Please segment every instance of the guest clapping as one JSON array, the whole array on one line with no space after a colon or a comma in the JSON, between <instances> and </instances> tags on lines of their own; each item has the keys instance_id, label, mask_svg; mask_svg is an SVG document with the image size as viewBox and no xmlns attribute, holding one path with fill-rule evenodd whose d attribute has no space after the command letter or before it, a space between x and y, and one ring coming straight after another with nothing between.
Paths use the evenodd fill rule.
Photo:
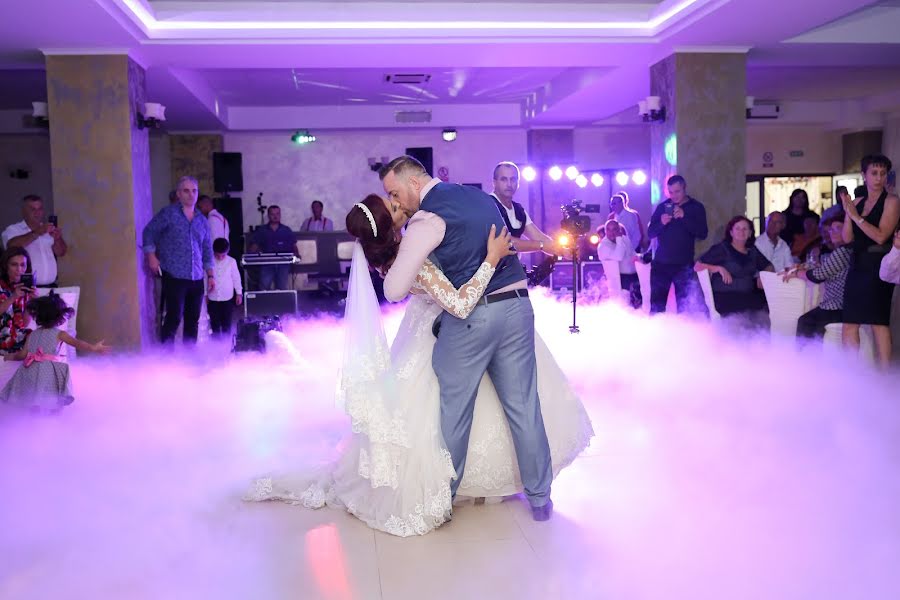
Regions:
<instances>
[{"instance_id":1,"label":"guest clapping","mask_svg":"<svg viewBox=\"0 0 900 600\"><path fill-rule=\"evenodd\" d=\"M888 173L892 168L891 160L881 155L870 155L863 158L861 163L867 190L865 197L858 200L846 202L844 206L846 214L843 230L843 239L853 248L853 258L845 286L843 343L852 348L859 348L859 326L864 323L872 326L879 363L886 368L890 359L892 342L889 328L893 286L879 278L880 265L890 250L891 240L900 219L900 198L884 189Z\"/></svg>"},{"instance_id":2,"label":"guest clapping","mask_svg":"<svg viewBox=\"0 0 900 600\"><path fill-rule=\"evenodd\" d=\"M701 256L695 267L696 271L707 270L711 273L711 282L716 310L723 316L739 314L745 315L760 323L768 323L768 307L759 276L760 271L774 271L772 264L755 248L752 222L744 216L735 216L726 226L725 236L723 241L713 246Z\"/></svg>"}]
</instances>

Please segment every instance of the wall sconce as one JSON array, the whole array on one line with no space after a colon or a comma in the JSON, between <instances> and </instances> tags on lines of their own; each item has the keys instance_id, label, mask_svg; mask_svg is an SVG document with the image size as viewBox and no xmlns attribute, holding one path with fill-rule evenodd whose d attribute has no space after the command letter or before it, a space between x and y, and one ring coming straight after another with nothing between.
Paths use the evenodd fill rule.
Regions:
<instances>
[{"instance_id":1,"label":"wall sconce","mask_svg":"<svg viewBox=\"0 0 900 600\"><path fill-rule=\"evenodd\" d=\"M648 96L646 99L638 103L639 114L644 122L664 122L666 118L666 111L665 107L661 106L661 100L659 96Z\"/></svg>"},{"instance_id":2,"label":"wall sconce","mask_svg":"<svg viewBox=\"0 0 900 600\"><path fill-rule=\"evenodd\" d=\"M368 165L370 169L374 172L378 172L386 165L390 162L390 158L387 156L382 156L379 161L372 157L368 157Z\"/></svg>"},{"instance_id":3,"label":"wall sconce","mask_svg":"<svg viewBox=\"0 0 900 600\"><path fill-rule=\"evenodd\" d=\"M457 138L457 133L456 129L451 128L447 128L442 131L442 139L446 142L454 142Z\"/></svg>"},{"instance_id":4,"label":"wall sconce","mask_svg":"<svg viewBox=\"0 0 900 600\"><path fill-rule=\"evenodd\" d=\"M39 126L49 126L48 107L48 103L37 101L32 103L33 108L32 119L33 124Z\"/></svg>"},{"instance_id":5,"label":"wall sconce","mask_svg":"<svg viewBox=\"0 0 900 600\"><path fill-rule=\"evenodd\" d=\"M166 107L158 103L149 103L145 103L143 113L138 112L137 117L137 125L139 129L152 128L159 128L160 124L165 121L165 111Z\"/></svg>"}]
</instances>

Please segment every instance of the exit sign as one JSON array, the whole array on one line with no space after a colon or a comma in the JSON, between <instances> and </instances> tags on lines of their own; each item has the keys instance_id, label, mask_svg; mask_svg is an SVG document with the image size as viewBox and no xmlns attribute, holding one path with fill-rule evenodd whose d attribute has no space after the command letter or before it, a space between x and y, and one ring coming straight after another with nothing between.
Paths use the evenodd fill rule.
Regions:
<instances>
[{"instance_id":1,"label":"exit sign","mask_svg":"<svg viewBox=\"0 0 900 600\"><path fill-rule=\"evenodd\" d=\"M804 151L802 150L793 150L789 152L789 156L792 157L803 157L804 155Z\"/></svg>"}]
</instances>

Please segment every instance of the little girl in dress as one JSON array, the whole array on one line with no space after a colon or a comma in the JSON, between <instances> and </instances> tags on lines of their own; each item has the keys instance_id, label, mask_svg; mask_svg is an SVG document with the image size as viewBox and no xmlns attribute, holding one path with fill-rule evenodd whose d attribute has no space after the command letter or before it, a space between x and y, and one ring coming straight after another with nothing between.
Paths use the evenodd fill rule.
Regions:
<instances>
[{"instance_id":1,"label":"little girl in dress","mask_svg":"<svg viewBox=\"0 0 900 600\"><path fill-rule=\"evenodd\" d=\"M51 292L50 295L33 299L28 302L26 309L38 326L30 333L23 348L16 353L5 356L4 360L18 360L23 361L11 379L0 392L0 401L26 408L38 413L57 413L65 406L73 402L68 364L60 360L59 352L61 343L66 343L82 351L103 353L109 350L102 341L94 344L79 340L58 328L75 314L61 297Z\"/></svg>"}]
</instances>

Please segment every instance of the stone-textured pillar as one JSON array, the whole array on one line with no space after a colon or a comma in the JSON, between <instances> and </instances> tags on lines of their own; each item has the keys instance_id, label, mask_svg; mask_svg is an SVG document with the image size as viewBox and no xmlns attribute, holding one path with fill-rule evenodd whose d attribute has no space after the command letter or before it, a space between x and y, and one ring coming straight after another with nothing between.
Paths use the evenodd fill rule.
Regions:
<instances>
[{"instance_id":1,"label":"stone-textured pillar","mask_svg":"<svg viewBox=\"0 0 900 600\"><path fill-rule=\"evenodd\" d=\"M709 239L697 246L699 251L721 240L725 225L731 217L746 213L746 62L744 54L726 53L676 53L651 67L651 95L660 96L667 113L665 123L651 123L651 200L655 204L666 197L666 179L677 172L687 180L688 194L705 204L710 231Z\"/></svg>"},{"instance_id":2,"label":"stone-textured pillar","mask_svg":"<svg viewBox=\"0 0 900 600\"><path fill-rule=\"evenodd\" d=\"M151 281L145 272L140 242L142 229L152 215L148 132L137 128L136 112L145 102L145 74L143 69L126 55L50 55L46 61L50 129L53 194L59 222L69 246L68 254L59 260L60 284L81 286L77 325L79 336L91 342L102 339L118 349L136 350L152 339L154 312Z\"/></svg>"},{"instance_id":3,"label":"stone-textured pillar","mask_svg":"<svg viewBox=\"0 0 900 600\"><path fill-rule=\"evenodd\" d=\"M223 152L224 147L223 136L219 134L173 134L169 136L170 142L172 189L174 189L178 179L183 176L192 176L198 179L199 193L214 196L213 159L213 152Z\"/></svg>"}]
</instances>

